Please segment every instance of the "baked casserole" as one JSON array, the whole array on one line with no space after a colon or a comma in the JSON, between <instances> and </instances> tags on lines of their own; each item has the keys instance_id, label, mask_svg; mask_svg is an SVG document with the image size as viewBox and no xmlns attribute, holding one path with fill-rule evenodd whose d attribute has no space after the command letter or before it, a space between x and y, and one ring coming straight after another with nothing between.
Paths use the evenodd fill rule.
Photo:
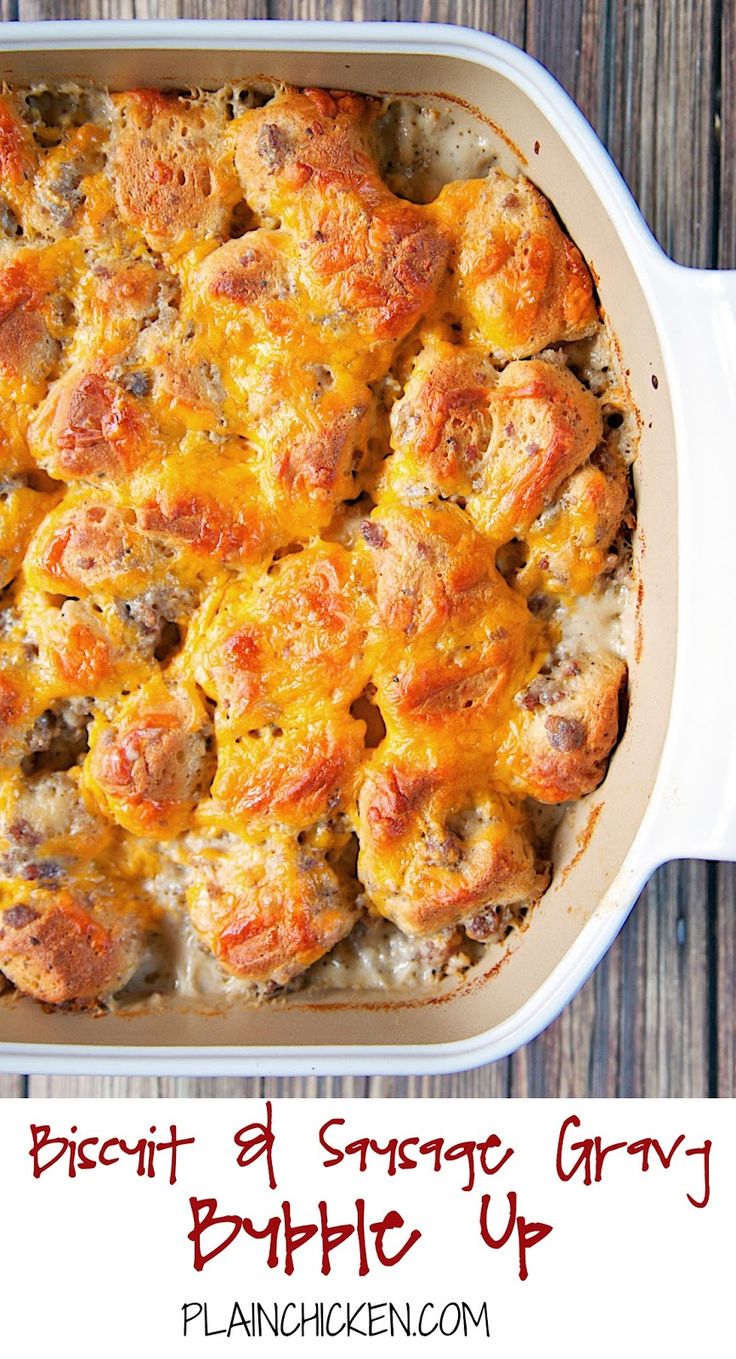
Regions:
<instances>
[{"instance_id":1,"label":"baked casserole","mask_svg":"<svg viewBox=\"0 0 736 1359\"><path fill-rule=\"evenodd\" d=\"M627 584L633 413L586 265L544 198L523 175L503 172L459 114L414 102L255 82L211 92L110 91L76 86L3 91L0 110L0 971L15 988L50 1004L131 1003L173 990L265 997L287 986L413 984L464 972L485 944L524 922L549 882L556 810L598 786L618 735L627 672L617 624Z\"/></svg>"}]
</instances>

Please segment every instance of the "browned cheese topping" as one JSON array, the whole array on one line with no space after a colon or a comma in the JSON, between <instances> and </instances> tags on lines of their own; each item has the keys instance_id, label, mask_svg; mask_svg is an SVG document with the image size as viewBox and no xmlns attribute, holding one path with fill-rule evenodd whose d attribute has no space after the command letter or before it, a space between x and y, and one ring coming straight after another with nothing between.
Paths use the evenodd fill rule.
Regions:
<instances>
[{"instance_id":1,"label":"browned cheese topping","mask_svg":"<svg viewBox=\"0 0 736 1359\"><path fill-rule=\"evenodd\" d=\"M613 369L601 362L601 327L588 268L537 188L482 159L482 175L431 187L406 158L390 159L396 107L361 95L280 86L176 94L79 88L5 90L0 99L0 973L19 990L50 1004L95 1005L130 987L188 932L220 978L238 978L254 997L290 984L349 935L364 944L376 919L391 921L438 977L524 917L549 883L548 847L539 843L530 809L580 798L599 785L617 737L626 670L615 642L570 645L566 622L583 601L609 597L623 577L622 529L630 520L627 456ZM453 131L437 114L435 138ZM415 111L426 132L435 114Z\"/></svg>"}]
</instances>

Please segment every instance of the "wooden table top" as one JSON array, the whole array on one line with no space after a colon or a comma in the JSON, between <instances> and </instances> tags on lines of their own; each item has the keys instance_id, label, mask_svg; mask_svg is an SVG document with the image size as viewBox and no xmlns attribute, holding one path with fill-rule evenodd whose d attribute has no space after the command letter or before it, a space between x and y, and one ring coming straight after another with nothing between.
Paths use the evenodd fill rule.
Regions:
<instances>
[{"instance_id":1,"label":"wooden table top","mask_svg":"<svg viewBox=\"0 0 736 1359\"><path fill-rule=\"evenodd\" d=\"M699 267L736 267L736 7L727 0L481 0L251 0L0 0L0 19L89 18L277 18L417 20L461 23L490 32L521 45L546 65L574 97L615 158L661 244L678 262ZM0 1095L205 1096L277 1095L364 1096L733 1096L736 1092L736 870L730 865L685 862L663 867L651 881L610 954L558 1021L533 1043L510 1059L466 1074L435 1078L163 1079L0 1077Z\"/></svg>"}]
</instances>

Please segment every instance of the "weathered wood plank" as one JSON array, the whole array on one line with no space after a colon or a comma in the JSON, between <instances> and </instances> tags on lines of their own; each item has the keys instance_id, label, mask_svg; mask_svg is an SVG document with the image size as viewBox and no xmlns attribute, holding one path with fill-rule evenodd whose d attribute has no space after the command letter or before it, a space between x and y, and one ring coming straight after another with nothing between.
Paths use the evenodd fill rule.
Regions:
<instances>
[{"instance_id":1,"label":"weathered wood plank","mask_svg":"<svg viewBox=\"0 0 736 1359\"><path fill-rule=\"evenodd\" d=\"M164 19L173 18L196 19L261 19L269 17L267 0L133 0L135 17L139 19Z\"/></svg>"},{"instance_id":2,"label":"weathered wood plank","mask_svg":"<svg viewBox=\"0 0 736 1359\"><path fill-rule=\"evenodd\" d=\"M17 0L17 18L23 21L29 21L49 19L129 19L134 17L133 0L63 0L63 3L53 3L53 0Z\"/></svg>"},{"instance_id":3,"label":"weathered wood plank","mask_svg":"<svg viewBox=\"0 0 736 1359\"><path fill-rule=\"evenodd\" d=\"M644 1063L641 1078L646 1091L653 1096L707 1095L709 1091L709 1053L708 1030L710 997L707 953L708 937L707 895L708 869L704 864L686 863L664 867L652 883L653 909L642 916L645 929L643 961L646 979L644 1012L646 1041L638 1059Z\"/></svg>"},{"instance_id":4,"label":"weathered wood plank","mask_svg":"<svg viewBox=\"0 0 736 1359\"><path fill-rule=\"evenodd\" d=\"M607 109L606 50L607 33L605 19L607 7L605 0L546 0L527 0L526 45L528 51L545 65L574 98L588 119L599 132L604 128Z\"/></svg>"},{"instance_id":5,"label":"weathered wood plank","mask_svg":"<svg viewBox=\"0 0 736 1359\"><path fill-rule=\"evenodd\" d=\"M717 1092L722 1098L736 1097L736 918L736 865L719 865L715 870L715 907L710 949L716 954L713 968L715 993L712 1017L713 1031L711 1047L717 1064ZM723 5L720 60L721 92L716 125L720 187L718 263L722 268L736 268L736 100L736 7L731 0Z\"/></svg>"},{"instance_id":6,"label":"weathered wood plank","mask_svg":"<svg viewBox=\"0 0 736 1359\"><path fill-rule=\"evenodd\" d=\"M160 1094L157 1078L123 1077L86 1077L64 1076L53 1077L40 1075L30 1077L28 1081L28 1097L51 1098L79 1097L84 1098L143 1098L156 1097Z\"/></svg>"},{"instance_id":7,"label":"weathered wood plank","mask_svg":"<svg viewBox=\"0 0 736 1359\"><path fill-rule=\"evenodd\" d=\"M719 263L721 267L736 268L736 151L736 42L736 4L731 0L726 0L723 9L720 70L721 82L721 102L716 124L716 131L719 139L721 204L720 220Z\"/></svg>"},{"instance_id":8,"label":"weathered wood plank","mask_svg":"<svg viewBox=\"0 0 736 1359\"><path fill-rule=\"evenodd\" d=\"M736 1098L736 1006L734 998L736 994L736 867L732 865L719 865L715 871L716 883L716 909L711 945L715 955L715 984L714 1027L713 1046L717 1063L718 1080L716 1093L723 1098Z\"/></svg>"},{"instance_id":9,"label":"weathered wood plank","mask_svg":"<svg viewBox=\"0 0 736 1359\"><path fill-rule=\"evenodd\" d=\"M523 46L525 23L525 6L522 0L354 0L335 0L332 4L319 0L302 0L302 4L296 4L291 0L269 0L269 17L283 19L291 18L372 21L420 20L426 22L455 23L492 33Z\"/></svg>"},{"instance_id":10,"label":"weathered wood plank","mask_svg":"<svg viewBox=\"0 0 736 1359\"><path fill-rule=\"evenodd\" d=\"M719 75L714 59L719 45L720 7L716 0L687 0L683 3L656 4L646 3L612 5L610 41L611 64L609 114L602 133L662 246L680 262L703 267L715 263L714 224L717 220L717 139L715 121Z\"/></svg>"}]
</instances>

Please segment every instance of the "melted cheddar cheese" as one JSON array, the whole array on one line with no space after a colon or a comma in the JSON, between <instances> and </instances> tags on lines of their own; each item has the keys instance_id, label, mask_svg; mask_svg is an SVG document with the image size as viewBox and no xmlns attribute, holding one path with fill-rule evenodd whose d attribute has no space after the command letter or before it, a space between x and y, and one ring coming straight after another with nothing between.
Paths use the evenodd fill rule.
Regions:
<instances>
[{"instance_id":1,"label":"melted cheddar cheese","mask_svg":"<svg viewBox=\"0 0 736 1359\"><path fill-rule=\"evenodd\" d=\"M584 382L579 353L600 329L589 272L543 197L529 182L492 166L485 178L449 183L426 205L395 196L382 173L383 102L354 94L277 86L267 100L248 88L187 97L154 91L5 90L0 101L0 933L0 970L17 988L52 1004L88 1005L121 991L166 937L165 913L187 910L201 947L259 995L292 982L368 917L382 916L447 959L464 941L499 937L544 891L550 872L529 816L530 799L552 805L585 795L600 782L615 739L625 665L612 651L570 653L563 643L564 613L606 581L628 500L627 465L605 399ZM168 906L155 887L169 864L187 896Z\"/></svg>"}]
</instances>

